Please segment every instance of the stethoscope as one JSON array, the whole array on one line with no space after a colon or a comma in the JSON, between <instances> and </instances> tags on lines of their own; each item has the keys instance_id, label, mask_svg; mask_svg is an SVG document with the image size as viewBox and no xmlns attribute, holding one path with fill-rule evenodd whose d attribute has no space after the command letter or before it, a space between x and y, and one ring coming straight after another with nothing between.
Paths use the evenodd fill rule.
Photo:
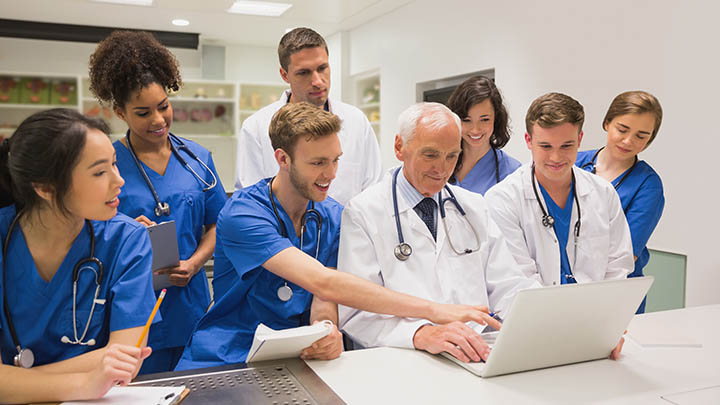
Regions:
<instances>
[{"instance_id":1,"label":"stethoscope","mask_svg":"<svg viewBox=\"0 0 720 405\"><path fill-rule=\"evenodd\" d=\"M300 250L302 251L304 243L304 235L307 223L310 220L314 220L317 225L317 237L315 259L317 260L319 253L320 242L322 223L322 219L320 214L314 207L314 201L311 201L311 208L305 211L301 218L300 237ZM268 187L270 200L274 214L279 223L281 234L284 238L288 238L288 236L284 222L280 217L274 200L275 200L274 194L272 190L273 176L268 183ZM283 286L279 287L277 291L277 295L280 300L286 302L292 298L293 292L286 280Z\"/></svg>"},{"instance_id":2,"label":"stethoscope","mask_svg":"<svg viewBox=\"0 0 720 405\"><path fill-rule=\"evenodd\" d=\"M581 211L578 197L576 191L576 183L574 173L571 168L572 188L572 193L576 205L578 216L574 226L574 262L572 267L570 270L571 274L564 275L569 279L574 279L572 272L572 268L574 268L577 257L577 242L580 235L581 221ZM548 213L542 203L539 194L537 190L535 172L534 162L531 169L531 181L536 199L543 215L541 221L544 227L550 228L554 226L555 220L553 216Z\"/></svg>"},{"instance_id":3,"label":"stethoscope","mask_svg":"<svg viewBox=\"0 0 720 405\"><path fill-rule=\"evenodd\" d=\"M96 303L104 303L104 300L99 300L98 297L104 274L103 263L94 256L95 240L94 228L91 222L86 219L85 222L88 228L90 235L90 256L77 262L73 270L72 276L73 282L73 315L72 319L74 336L74 340L70 340L67 336L63 336L60 340L62 343L92 346L96 344L95 338L84 341L93 316ZM5 290L6 281L5 276L5 266L10 239L17 222L21 215L16 215L11 224L4 242L2 251L3 259L3 300L4 312L13 341L18 354L14 356L14 365L24 368L31 368L34 363L34 355L31 349L27 348L22 348L12 321L6 297ZM77 286L80 272L85 269L89 269L93 271L95 275L95 281L96 287L90 312L82 335L78 338L76 317L77 291ZM87 264L94 263L98 269L97 271L91 266Z\"/></svg>"},{"instance_id":4,"label":"stethoscope","mask_svg":"<svg viewBox=\"0 0 720 405\"><path fill-rule=\"evenodd\" d=\"M596 151L591 160L580 167L584 169L591 167L591 172L596 175L596 161L599 154L604 148L604 146ZM613 187L617 190L619 187L631 173L634 169L638 161L637 154L634 158L633 164L620 179L618 183Z\"/></svg>"},{"instance_id":5,"label":"stethoscope","mask_svg":"<svg viewBox=\"0 0 720 405\"><path fill-rule=\"evenodd\" d=\"M187 169L205 186L201 191L205 192L214 188L217 184L217 178L211 169L193 152L184 143L180 138L170 133L168 139L171 151L178 161ZM129 135L130 131L128 130L125 137L130 153L134 160L139 171L143 177L156 202L156 206L154 210L156 217L170 216L170 207L168 203L161 200L148 176L143 168L141 163L137 157L131 144ZM180 149L201 165L211 175L213 180L209 183L195 171L179 153ZM178 144L177 148L173 143L173 139Z\"/></svg>"},{"instance_id":6,"label":"stethoscope","mask_svg":"<svg viewBox=\"0 0 720 405\"><path fill-rule=\"evenodd\" d=\"M450 196L442 199L442 192L438 193L438 204L440 211L441 220L451 248L457 255L470 254L480 249L480 238L476 229L466 216L466 212L462 208L449 187L445 184L444 188ZM466 220L472 229L476 239L477 245L474 249L467 248L458 250L453 243L447 228L446 217L446 212L444 206L448 201L452 202L455 207ZM397 177L402 167L398 167L394 173L392 183L392 190L393 206L399 243L394 249L394 254L397 259L401 261L405 261L411 256L413 251L411 246L404 241L400 220L397 198Z\"/></svg>"}]
</instances>

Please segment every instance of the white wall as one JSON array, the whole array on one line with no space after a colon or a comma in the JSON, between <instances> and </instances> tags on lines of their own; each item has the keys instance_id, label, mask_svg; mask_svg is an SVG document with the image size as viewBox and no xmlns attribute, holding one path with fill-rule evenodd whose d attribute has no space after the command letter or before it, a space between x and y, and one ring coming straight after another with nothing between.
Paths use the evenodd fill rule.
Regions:
<instances>
[{"instance_id":1,"label":"white wall","mask_svg":"<svg viewBox=\"0 0 720 405\"><path fill-rule=\"evenodd\" d=\"M39 73L56 73L87 76L89 58L98 44L6 38L0 37L0 72ZM233 81L268 83L282 83L278 70L277 52L275 47L267 47L236 45L227 45L225 54L226 70L226 80ZM196 80L202 78L201 50L169 48L178 60L183 80Z\"/></svg>"},{"instance_id":2,"label":"white wall","mask_svg":"<svg viewBox=\"0 0 720 405\"><path fill-rule=\"evenodd\" d=\"M87 76L89 59L98 44L72 42L6 38L0 37L0 72L39 73L56 73ZM179 63L182 77L186 79L199 79L201 75L201 52L197 50L171 48Z\"/></svg>"},{"instance_id":3,"label":"white wall","mask_svg":"<svg viewBox=\"0 0 720 405\"><path fill-rule=\"evenodd\" d=\"M283 84L279 71L279 64L276 47L266 47L243 45L226 45L226 71L225 80L242 82L273 83Z\"/></svg>"},{"instance_id":4,"label":"white wall","mask_svg":"<svg viewBox=\"0 0 720 405\"><path fill-rule=\"evenodd\" d=\"M506 97L515 135L505 150L524 162L530 157L523 141L525 111L533 99L547 91L562 91L578 99L587 108L583 148L600 147L604 142L601 120L612 98L623 90L644 89L656 95L663 104L665 117L657 139L642 156L660 173L665 187L666 205L663 217L650 242L649 247L688 254L687 305L720 303L720 262L715 231L720 223L714 198L720 196L712 170L720 144L716 121L720 82L715 78L720 69L720 54L714 51L712 41L720 36L720 27L715 20L720 11L720 4L690 0L679 7L675 2L650 0L585 2L571 0L494 2L416 0L412 3L350 31L350 75L377 68L381 71L382 127L381 148L385 167L395 163L391 147L398 113L415 101L415 83L495 67L497 85Z\"/></svg>"}]
</instances>

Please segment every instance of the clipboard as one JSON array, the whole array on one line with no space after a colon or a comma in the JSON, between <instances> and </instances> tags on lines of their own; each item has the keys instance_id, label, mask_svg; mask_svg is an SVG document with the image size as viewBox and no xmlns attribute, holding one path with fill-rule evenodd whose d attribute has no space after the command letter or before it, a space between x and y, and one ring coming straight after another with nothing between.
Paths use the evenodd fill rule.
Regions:
<instances>
[{"instance_id":1,"label":"clipboard","mask_svg":"<svg viewBox=\"0 0 720 405\"><path fill-rule=\"evenodd\" d=\"M152 271L167 267L179 265L179 252L177 238L176 225L174 220L172 220L154 225L147 228L151 241L153 254ZM160 275L153 275L153 289L157 290L171 286L170 280L168 275L162 274Z\"/></svg>"},{"instance_id":2,"label":"clipboard","mask_svg":"<svg viewBox=\"0 0 720 405\"><path fill-rule=\"evenodd\" d=\"M174 387L170 386L160 387L142 387L124 386L126 387L115 386L110 389L106 395L101 398L94 400L62 402L61 405L104 405L125 404L148 405L175 405L180 403L187 394L185 386Z\"/></svg>"}]
</instances>

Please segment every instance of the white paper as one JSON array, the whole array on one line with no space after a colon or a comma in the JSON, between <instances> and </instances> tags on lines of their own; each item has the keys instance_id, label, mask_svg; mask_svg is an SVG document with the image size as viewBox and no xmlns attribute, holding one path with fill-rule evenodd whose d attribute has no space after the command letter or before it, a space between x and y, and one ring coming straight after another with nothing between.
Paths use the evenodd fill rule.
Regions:
<instances>
[{"instance_id":1,"label":"white paper","mask_svg":"<svg viewBox=\"0 0 720 405\"><path fill-rule=\"evenodd\" d=\"M111 388L105 396L99 399L94 400L80 401L63 402L62 405L112 405L116 404L151 405L170 405L179 397L184 390L186 386L172 387L139 387L133 386L117 387Z\"/></svg>"},{"instance_id":2,"label":"white paper","mask_svg":"<svg viewBox=\"0 0 720 405\"><path fill-rule=\"evenodd\" d=\"M312 343L326 336L330 333L332 325L329 321L323 321L313 325L281 330L274 330L261 323L257 327L251 348L248 354L246 362L251 362L289 358L296 358L300 356L302 350L312 345Z\"/></svg>"}]
</instances>

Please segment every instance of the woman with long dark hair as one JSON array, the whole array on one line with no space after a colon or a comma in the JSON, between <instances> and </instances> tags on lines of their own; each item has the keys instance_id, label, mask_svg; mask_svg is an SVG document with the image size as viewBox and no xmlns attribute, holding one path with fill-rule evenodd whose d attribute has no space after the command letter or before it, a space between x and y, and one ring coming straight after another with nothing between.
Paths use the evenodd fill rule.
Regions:
<instances>
[{"instance_id":1,"label":"woman with long dark hair","mask_svg":"<svg viewBox=\"0 0 720 405\"><path fill-rule=\"evenodd\" d=\"M484 76L475 76L467 80L458 86L450 97L448 107L461 118L462 126L462 139L461 144L462 150L450 182L472 191L483 194L492 186L496 184L521 166L520 162L510 156L501 150L510 139L509 118L500 93L492 80Z\"/></svg>"},{"instance_id":2,"label":"woman with long dark hair","mask_svg":"<svg viewBox=\"0 0 720 405\"><path fill-rule=\"evenodd\" d=\"M124 183L115 165L115 152L108 137L106 124L69 109L55 109L34 114L21 123L11 138L4 140L0 146L0 189L11 196L13 204L0 209L0 235L3 249L0 264L0 291L4 308L0 315L0 402L35 402L95 398L103 395L115 383L127 383L136 375L143 359L149 355L150 348L139 349L135 347L155 302L150 269L152 256L148 234L142 225L117 212L118 196Z\"/></svg>"}]
</instances>

